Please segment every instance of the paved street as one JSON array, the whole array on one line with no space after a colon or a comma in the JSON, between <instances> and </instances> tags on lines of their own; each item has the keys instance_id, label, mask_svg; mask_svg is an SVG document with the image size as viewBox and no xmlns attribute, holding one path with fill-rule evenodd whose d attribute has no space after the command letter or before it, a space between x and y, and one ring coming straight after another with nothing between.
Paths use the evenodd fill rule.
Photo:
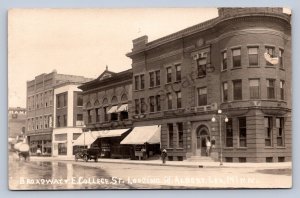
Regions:
<instances>
[{"instance_id":1,"label":"paved street","mask_svg":"<svg viewBox=\"0 0 300 198\"><path fill-rule=\"evenodd\" d=\"M54 161L32 160L29 162L19 161L12 157L9 158L10 189L121 189L164 189L177 188L224 188L228 187L233 188L286 188L291 187L291 168L269 168L265 167L261 168L252 167L248 168L213 167L209 168L178 167L136 164L101 163L101 161L96 163L92 161L88 162L78 161L79 162L71 161Z\"/></svg>"}]
</instances>

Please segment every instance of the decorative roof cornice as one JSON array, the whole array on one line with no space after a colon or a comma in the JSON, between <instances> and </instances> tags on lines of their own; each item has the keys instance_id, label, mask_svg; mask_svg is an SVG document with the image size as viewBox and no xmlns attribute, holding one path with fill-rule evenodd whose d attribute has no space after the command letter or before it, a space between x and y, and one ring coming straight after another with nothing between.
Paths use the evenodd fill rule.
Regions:
<instances>
[{"instance_id":1,"label":"decorative roof cornice","mask_svg":"<svg viewBox=\"0 0 300 198\"><path fill-rule=\"evenodd\" d=\"M290 16L286 14L282 13L262 12L248 12L250 13L235 14L228 16L217 17L182 30L163 37L155 40L148 43L146 43L145 48L130 52L125 55L129 57L130 57L135 55L146 51L159 46L187 36L203 31L211 29L217 26L217 25L226 21L235 20L239 18L258 17L258 16L263 17L271 17L283 20L287 22L288 23L290 23Z\"/></svg>"}]
</instances>

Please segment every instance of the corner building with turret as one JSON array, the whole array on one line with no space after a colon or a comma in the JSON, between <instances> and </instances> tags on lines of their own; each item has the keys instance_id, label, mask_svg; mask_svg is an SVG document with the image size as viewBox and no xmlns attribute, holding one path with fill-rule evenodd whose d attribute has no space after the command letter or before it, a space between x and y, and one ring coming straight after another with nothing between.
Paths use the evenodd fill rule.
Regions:
<instances>
[{"instance_id":1,"label":"corner building with turret","mask_svg":"<svg viewBox=\"0 0 300 198\"><path fill-rule=\"evenodd\" d=\"M280 162L291 161L291 32L290 15L283 13L283 8L218 8L219 16L215 18L153 41L149 42L147 36L134 39L132 51L126 55L132 59L133 82L132 101L133 127L157 124L161 126L161 148L165 148L168 153L168 160L211 160L218 161L222 155L223 162ZM206 149L207 139L211 142L212 146L208 156ZM218 110L223 110L219 115Z\"/></svg>"}]
</instances>

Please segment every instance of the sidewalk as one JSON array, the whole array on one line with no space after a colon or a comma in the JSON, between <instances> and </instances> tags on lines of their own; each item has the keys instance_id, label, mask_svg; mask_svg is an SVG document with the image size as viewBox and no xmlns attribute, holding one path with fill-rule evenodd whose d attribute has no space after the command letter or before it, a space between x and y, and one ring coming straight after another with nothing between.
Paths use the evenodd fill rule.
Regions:
<instances>
[{"instance_id":1,"label":"sidewalk","mask_svg":"<svg viewBox=\"0 0 300 198\"><path fill-rule=\"evenodd\" d=\"M129 164L142 165L163 166L185 167L194 168L217 168L221 167L236 168L271 168L276 169L281 168L279 169L286 168L292 168L292 162L270 163L229 163L223 162L223 166L220 166L220 162L201 162L179 161L166 161L166 164L162 164L162 160L140 160L120 159L108 159L100 158L97 163L108 163ZM43 157L31 156L30 159L32 161L75 161L73 157L72 158L60 157ZM96 163L92 160L88 161L90 162L84 162L87 163ZM83 162L83 160L79 160L79 162Z\"/></svg>"}]
</instances>

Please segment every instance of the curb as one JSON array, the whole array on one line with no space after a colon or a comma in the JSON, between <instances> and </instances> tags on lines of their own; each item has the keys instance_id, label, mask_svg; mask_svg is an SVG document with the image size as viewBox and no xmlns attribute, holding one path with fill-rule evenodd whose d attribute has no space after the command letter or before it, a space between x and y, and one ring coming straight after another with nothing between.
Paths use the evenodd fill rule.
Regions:
<instances>
[{"instance_id":1,"label":"curb","mask_svg":"<svg viewBox=\"0 0 300 198\"><path fill-rule=\"evenodd\" d=\"M166 164L157 163L139 162L139 163L128 161L103 161L99 160L97 163L105 163L124 164L139 165L156 166L175 167L194 168L260 168L271 169L275 169L292 168L292 165L272 166L259 166L259 164L256 166L250 166L246 164L243 166L241 165L237 166L228 164L220 166L221 165L213 165L197 164L170 164L166 163ZM47 161L47 160L51 161L72 162L76 162L72 159L66 159L52 158L48 159L42 158L35 158L30 160L35 161ZM79 162L88 163L96 163L94 162L90 161L90 162L79 161Z\"/></svg>"}]
</instances>

